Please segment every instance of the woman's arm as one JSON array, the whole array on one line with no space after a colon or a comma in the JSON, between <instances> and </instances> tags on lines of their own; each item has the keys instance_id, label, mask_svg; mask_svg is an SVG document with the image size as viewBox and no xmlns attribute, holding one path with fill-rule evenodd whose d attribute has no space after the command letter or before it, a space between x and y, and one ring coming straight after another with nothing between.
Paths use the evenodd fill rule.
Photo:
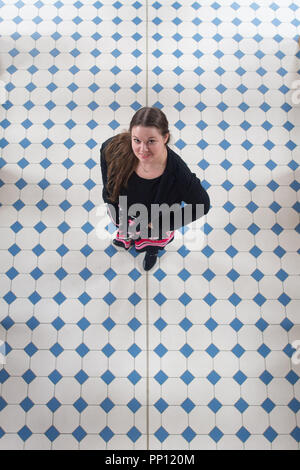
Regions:
<instances>
[{"instance_id":1,"label":"woman's arm","mask_svg":"<svg viewBox=\"0 0 300 470\"><path fill-rule=\"evenodd\" d=\"M160 213L159 216L151 221L154 227L159 227L163 232L175 230L187 225L203 216L207 214L210 208L210 199L208 194L201 184L200 180L194 172L193 174L183 160L182 164L177 174L177 179L179 195L179 199L188 205L183 207L179 203L175 204L174 210L170 211L170 224L166 227L168 219L163 226L163 214Z\"/></svg>"}]
</instances>

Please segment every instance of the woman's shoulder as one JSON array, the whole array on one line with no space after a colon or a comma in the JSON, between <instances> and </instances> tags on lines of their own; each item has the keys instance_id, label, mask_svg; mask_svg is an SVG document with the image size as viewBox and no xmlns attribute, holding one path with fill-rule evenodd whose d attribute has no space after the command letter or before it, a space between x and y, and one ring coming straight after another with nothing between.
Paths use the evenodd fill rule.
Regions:
<instances>
[{"instance_id":1,"label":"woman's shoulder","mask_svg":"<svg viewBox=\"0 0 300 470\"><path fill-rule=\"evenodd\" d=\"M184 172L188 172L190 171L187 164L186 163L179 154L178 154L168 146L168 147L170 154L170 169L169 167L170 172L173 172L178 178L180 175L180 173Z\"/></svg>"}]
</instances>

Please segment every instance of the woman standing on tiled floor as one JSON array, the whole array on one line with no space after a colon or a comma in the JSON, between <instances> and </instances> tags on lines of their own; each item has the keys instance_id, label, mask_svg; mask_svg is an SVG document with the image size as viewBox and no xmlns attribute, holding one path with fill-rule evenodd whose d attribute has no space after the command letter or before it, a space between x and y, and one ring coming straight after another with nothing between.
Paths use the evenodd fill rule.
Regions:
<instances>
[{"instance_id":1,"label":"woman standing on tiled floor","mask_svg":"<svg viewBox=\"0 0 300 470\"><path fill-rule=\"evenodd\" d=\"M144 107L137 111L131 121L128 132L124 132L113 137L104 142L101 148L101 166L103 182L103 200L108 204L107 211L113 223L119 227L116 238L113 243L128 250L134 241L136 250L146 252L143 264L145 270L151 269L156 262L158 251L174 240L174 230L183 226L183 222L190 223L208 212L210 205L209 196L194 173L191 172L185 162L173 151L167 145L170 139L168 122L164 113L159 108ZM192 205L191 218L188 217L187 208L178 207L177 213L180 217L180 224L175 215L171 213L169 231L163 230L161 217L147 221L148 227L153 229L157 228L160 237L141 238L137 230L138 226L134 221L134 217L128 217L125 226L125 230L120 230L120 222L124 222L120 205L118 201L119 196L127 196L127 208L136 203L144 204L151 215L151 204L161 204L165 203L170 207L174 204L179 204L183 201Z\"/></svg>"}]
</instances>

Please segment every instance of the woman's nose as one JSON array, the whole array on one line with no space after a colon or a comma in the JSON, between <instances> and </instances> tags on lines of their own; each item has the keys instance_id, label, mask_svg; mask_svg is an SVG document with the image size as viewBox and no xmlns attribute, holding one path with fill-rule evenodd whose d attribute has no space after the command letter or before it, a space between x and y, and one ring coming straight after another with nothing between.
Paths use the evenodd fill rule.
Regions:
<instances>
[{"instance_id":1,"label":"woman's nose","mask_svg":"<svg viewBox=\"0 0 300 470\"><path fill-rule=\"evenodd\" d=\"M141 146L142 151L147 151L148 149L147 145L142 143Z\"/></svg>"}]
</instances>

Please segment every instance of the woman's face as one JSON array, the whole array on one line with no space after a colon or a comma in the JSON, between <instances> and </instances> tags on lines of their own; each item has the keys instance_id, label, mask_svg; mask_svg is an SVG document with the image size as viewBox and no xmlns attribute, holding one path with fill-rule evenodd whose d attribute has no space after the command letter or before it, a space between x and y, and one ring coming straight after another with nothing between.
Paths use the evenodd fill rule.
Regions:
<instances>
[{"instance_id":1,"label":"woman's face","mask_svg":"<svg viewBox=\"0 0 300 470\"><path fill-rule=\"evenodd\" d=\"M156 127L152 127L134 126L131 132L131 138L132 148L134 153L139 160L143 163L161 163L162 159L164 158L166 149L165 145L168 139L168 134L164 137L160 134L158 129Z\"/></svg>"}]
</instances>

